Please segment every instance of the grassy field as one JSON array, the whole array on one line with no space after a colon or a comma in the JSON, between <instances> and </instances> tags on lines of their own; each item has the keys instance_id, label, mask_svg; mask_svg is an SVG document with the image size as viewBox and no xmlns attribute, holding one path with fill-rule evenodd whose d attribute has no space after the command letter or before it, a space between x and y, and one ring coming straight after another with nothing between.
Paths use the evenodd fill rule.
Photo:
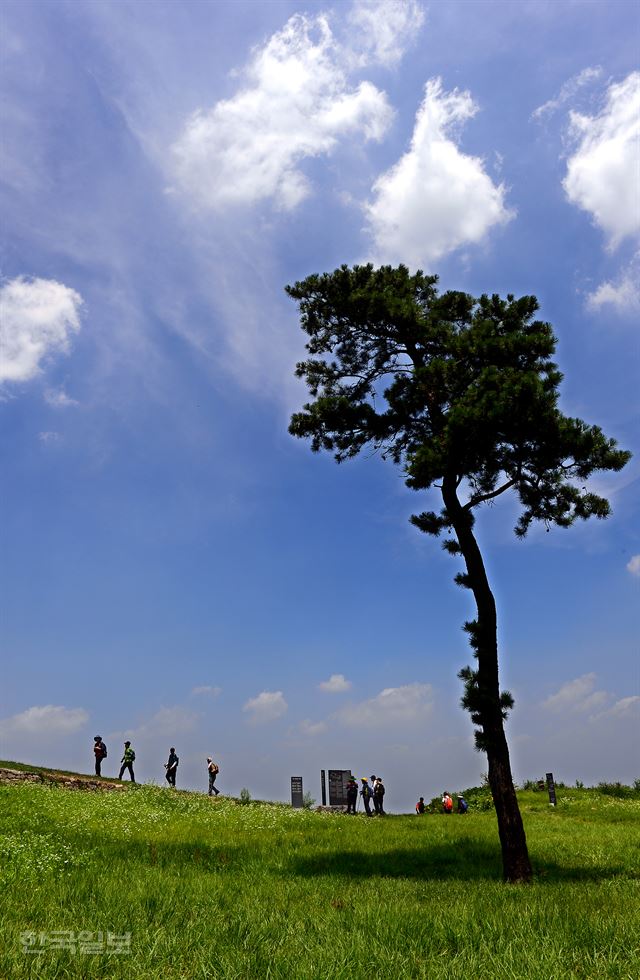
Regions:
<instances>
[{"instance_id":1,"label":"grassy field","mask_svg":"<svg viewBox=\"0 0 640 980\"><path fill-rule=\"evenodd\" d=\"M0 880L2 940L0 978L190 978L328 980L427 978L640 978L640 791L618 798L592 790L559 790L558 808L550 809L545 793L519 793L537 879L530 887L502 885L495 814L478 810L463 816L389 816L379 819L293 810L283 804L249 803L154 787L134 787L122 793L75 792L40 784L0 785Z\"/></svg>"}]
</instances>

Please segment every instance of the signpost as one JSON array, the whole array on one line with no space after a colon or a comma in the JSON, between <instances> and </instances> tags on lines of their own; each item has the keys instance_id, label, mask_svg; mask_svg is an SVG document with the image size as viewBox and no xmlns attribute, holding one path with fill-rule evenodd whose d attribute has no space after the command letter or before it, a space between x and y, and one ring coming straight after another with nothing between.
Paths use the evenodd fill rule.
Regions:
<instances>
[{"instance_id":1,"label":"signpost","mask_svg":"<svg viewBox=\"0 0 640 980\"><path fill-rule=\"evenodd\" d=\"M351 778L351 770L332 770L328 770L329 790L329 806L347 806L347 783Z\"/></svg>"},{"instance_id":2,"label":"signpost","mask_svg":"<svg viewBox=\"0 0 640 980\"><path fill-rule=\"evenodd\" d=\"M552 773L546 773L546 779L547 787L549 798L550 805L556 806L556 798L554 778Z\"/></svg>"},{"instance_id":3,"label":"signpost","mask_svg":"<svg viewBox=\"0 0 640 980\"><path fill-rule=\"evenodd\" d=\"M291 776L291 805L295 808L303 808L303 780L301 776Z\"/></svg>"},{"instance_id":4,"label":"signpost","mask_svg":"<svg viewBox=\"0 0 640 980\"><path fill-rule=\"evenodd\" d=\"M326 776L325 771L323 768L321 771L321 796L322 806L326 806Z\"/></svg>"}]
</instances>

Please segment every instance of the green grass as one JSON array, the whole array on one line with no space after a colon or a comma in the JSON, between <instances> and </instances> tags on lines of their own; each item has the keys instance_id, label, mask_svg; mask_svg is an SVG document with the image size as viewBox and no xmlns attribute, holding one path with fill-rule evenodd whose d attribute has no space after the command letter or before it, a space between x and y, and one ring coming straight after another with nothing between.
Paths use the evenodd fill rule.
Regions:
<instances>
[{"instance_id":1,"label":"green grass","mask_svg":"<svg viewBox=\"0 0 640 980\"><path fill-rule=\"evenodd\" d=\"M190 978L326 980L425 978L634 978L640 977L640 868L640 791L620 800L593 790L560 790L558 808L550 808L543 793L519 793L536 877L531 887L503 885L494 813L477 811L464 816L391 816L381 819L295 811L282 804L248 803L153 787L134 787L126 793L78 793L44 784L0 785L0 887L3 943L0 952L0 978ZM131 933L130 955L83 954L49 950L33 955L24 954L19 936L25 930Z\"/></svg>"}]
</instances>

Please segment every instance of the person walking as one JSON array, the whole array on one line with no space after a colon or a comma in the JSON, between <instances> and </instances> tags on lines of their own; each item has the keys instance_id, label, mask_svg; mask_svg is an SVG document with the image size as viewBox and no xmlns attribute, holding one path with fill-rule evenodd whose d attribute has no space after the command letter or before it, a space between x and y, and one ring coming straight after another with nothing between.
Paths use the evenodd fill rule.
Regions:
<instances>
[{"instance_id":1,"label":"person walking","mask_svg":"<svg viewBox=\"0 0 640 980\"><path fill-rule=\"evenodd\" d=\"M415 810L417 815L424 814L426 809L423 797L420 797L418 802L416 803Z\"/></svg>"},{"instance_id":2,"label":"person walking","mask_svg":"<svg viewBox=\"0 0 640 980\"><path fill-rule=\"evenodd\" d=\"M385 813L383 806L383 802L385 793L385 788L381 777L377 777L374 789L374 806L378 815L384 815Z\"/></svg>"},{"instance_id":3,"label":"person walking","mask_svg":"<svg viewBox=\"0 0 640 980\"><path fill-rule=\"evenodd\" d=\"M93 747L95 762L95 773L97 776L101 776L101 766L102 762L107 756L107 748L100 735L94 737L94 747Z\"/></svg>"},{"instance_id":4,"label":"person walking","mask_svg":"<svg viewBox=\"0 0 640 980\"><path fill-rule=\"evenodd\" d=\"M362 796L364 808L367 816L369 817L373 816L370 807L371 805L372 793L366 777L361 777L362 786L360 794Z\"/></svg>"},{"instance_id":5,"label":"person walking","mask_svg":"<svg viewBox=\"0 0 640 980\"><path fill-rule=\"evenodd\" d=\"M167 763L165 765L166 773L165 777L169 785L175 788L177 767L179 763L179 758L176 753L175 748L171 747Z\"/></svg>"},{"instance_id":6,"label":"person walking","mask_svg":"<svg viewBox=\"0 0 640 980\"><path fill-rule=\"evenodd\" d=\"M443 812L446 814L451 814L453 811L453 801L449 793L445 791L443 794L442 800Z\"/></svg>"},{"instance_id":7,"label":"person walking","mask_svg":"<svg viewBox=\"0 0 640 980\"><path fill-rule=\"evenodd\" d=\"M208 796L219 795L219 791L215 786L215 781L219 771L218 765L212 761L211 757L207 757L207 766L209 783Z\"/></svg>"},{"instance_id":8,"label":"person walking","mask_svg":"<svg viewBox=\"0 0 640 980\"><path fill-rule=\"evenodd\" d=\"M352 775L348 781L346 786L347 806L347 814L352 813L354 816L356 813L356 807L358 795L358 790L357 783Z\"/></svg>"},{"instance_id":9,"label":"person walking","mask_svg":"<svg viewBox=\"0 0 640 980\"><path fill-rule=\"evenodd\" d=\"M124 753L121 762L121 766L118 778L121 779L126 768L129 773L131 782L135 783L135 778L133 768L133 763L136 757L135 752L131 747L131 741L124 741Z\"/></svg>"},{"instance_id":10,"label":"person walking","mask_svg":"<svg viewBox=\"0 0 640 980\"><path fill-rule=\"evenodd\" d=\"M464 814L468 812L468 804L463 795L460 794L458 797L458 801L457 810L458 814Z\"/></svg>"}]
</instances>

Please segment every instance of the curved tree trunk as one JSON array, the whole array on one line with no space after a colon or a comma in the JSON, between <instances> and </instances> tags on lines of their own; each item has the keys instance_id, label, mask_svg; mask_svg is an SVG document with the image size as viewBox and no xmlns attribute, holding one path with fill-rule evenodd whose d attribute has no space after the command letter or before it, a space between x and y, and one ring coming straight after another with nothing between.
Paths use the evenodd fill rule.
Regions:
<instances>
[{"instance_id":1,"label":"curved tree trunk","mask_svg":"<svg viewBox=\"0 0 640 980\"><path fill-rule=\"evenodd\" d=\"M488 764L488 777L497 816L502 853L504 879L509 882L527 882L531 880L532 872L522 820L513 783L508 747L504 730L498 672L497 621L495 601L489 585L481 553L472 530L473 519L460 503L457 496L455 478L445 478L442 489L444 503L466 564L469 587L473 592L477 608L477 625L475 631L478 664L477 677L478 712Z\"/></svg>"}]
</instances>

